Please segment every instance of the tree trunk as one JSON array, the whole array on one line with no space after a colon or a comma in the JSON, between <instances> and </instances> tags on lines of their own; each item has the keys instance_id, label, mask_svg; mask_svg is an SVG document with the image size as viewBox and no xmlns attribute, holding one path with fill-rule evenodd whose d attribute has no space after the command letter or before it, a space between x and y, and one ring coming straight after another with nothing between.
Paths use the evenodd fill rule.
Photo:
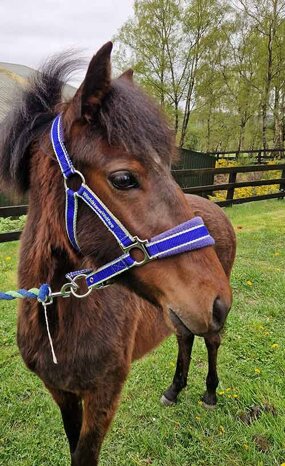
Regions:
<instances>
[{"instance_id":1,"label":"tree trunk","mask_svg":"<svg viewBox=\"0 0 285 466\"><path fill-rule=\"evenodd\" d=\"M210 152L211 144L210 146L211 132L211 123L212 109L210 106L207 121L207 152Z\"/></svg>"},{"instance_id":2,"label":"tree trunk","mask_svg":"<svg viewBox=\"0 0 285 466\"><path fill-rule=\"evenodd\" d=\"M274 148L278 149L283 147L282 146L282 121L280 107L280 90L276 85L275 89L274 100Z\"/></svg>"},{"instance_id":3,"label":"tree trunk","mask_svg":"<svg viewBox=\"0 0 285 466\"><path fill-rule=\"evenodd\" d=\"M268 46L268 56L267 73L264 92L263 96L262 111L262 140L263 148L267 150L267 138L268 114L269 94L271 85L272 77L272 36L270 31L269 35Z\"/></svg>"},{"instance_id":4,"label":"tree trunk","mask_svg":"<svg viewBox=\"0 0 285 466\"><path fill-rule=\"evenodd\" d=\"M174 100L175 116L175 134L176 136L179 128L179 115L178 100L176 99Z\"/></svg>"},{"instance_id":5,"label":"tree trunk","mask_svg":"<svg viewBox=\"0 0 285 466\"><path fill-rule=\"evenodd\" d=\"M182 147L184 146L185 142L188 125L190 116L191 100L193 92L194 84L194 79L195 78L191 77L188 89L184 114L183 119L181 132L181 136L179 146Z\"/></svg>"},{"instance_id":6,"label":"tree trunk","mask_svg":"<svg viewBox=\"0 0 285 466\"><path fill-rule=\"evenodd\" d=\"M285 93L284 89L282 93L281 106L281 116L282 114L281 121L281 129L280 127L281 133L281 140L282 148L284 148L285 138Z\"/></svg>"},{"instance_id":7,"label":"tree trunk","mask_svg":"<svg viewBox=\"0 0 285 466\"><path fill-rule=\"evenodd\" d=\"M262 106L262 136L263 148L266 149L267 147L267 123L268 125L267 117L269 102L269 97L272 81L273 56L273 45L276 33L277 8L277 3L275 0L273 3L273 14L272 18L270 22L268 33L267 54L268 59L267 60L267 71L265 87L264 94L264 100Z\"/></svg>"},{"instance_id":8,"label":"tree trunk","mask_svg":"<svg viewBox=\"0 0 285 466\"><path fill-rule=\"evenodd\" d=\"M246 120L242 118L240 124L239 138L238 143L238 152L240 152L242 150L244 142L244 136L245 132Z\"/></svg>"}]
</instances>

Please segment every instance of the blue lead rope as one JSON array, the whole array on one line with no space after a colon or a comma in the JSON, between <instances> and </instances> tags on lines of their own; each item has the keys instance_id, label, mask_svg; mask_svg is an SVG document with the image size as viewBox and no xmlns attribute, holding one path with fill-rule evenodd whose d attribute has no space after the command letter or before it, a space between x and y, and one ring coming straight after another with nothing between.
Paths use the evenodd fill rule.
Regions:
<instances>
[{"instance_id":1,"label":"blue lead rope","mask_svg":"<svg viewBox=\"0 0 285 466\"><path fill-rule=\"evenodd\" d=\"M28 290L22 289L15 291L0 292L0 300L13 300L19 298L24 298L37 299L41 302L45 302L47 299L50 293L50 289L48 285L46 284L42 284L39 289L37 288L33 288Z\"/></svg>"},{"instance_id":2,"label":"blue lead rope","mask_svg":"<svg viewBox=\"0 0 285 466\"><path fill-rule=\"evenodd\" d=\"M49 327L46 305L47 300L50 295L50 288L47 284L43 284L38 288L33 288L28 290L22 289L15 291L0 292L0 300L13 300L19 298L23 299L26 298L32 299L36 299L41 303L43 307L46 325L47 332L53 360L54 364L57 364L57 360L54 349L51 335Z\"/></svg>"}]
</instances>

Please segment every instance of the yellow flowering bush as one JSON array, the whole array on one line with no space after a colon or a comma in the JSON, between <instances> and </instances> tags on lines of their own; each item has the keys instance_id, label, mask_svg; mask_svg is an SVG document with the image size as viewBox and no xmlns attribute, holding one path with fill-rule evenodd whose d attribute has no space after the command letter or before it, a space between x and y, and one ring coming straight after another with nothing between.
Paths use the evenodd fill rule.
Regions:
<instances>
[{"instance_id":1,"label":"yellow flowering bush","mask_svg":"<svg viewBox=\"0 0 285 466\"><path fill-rule=\"evenodd\" d=\"M252 186L240 188L236 188L234 191L234 199L250 197L255 196L275 193L279 191L279 183L274 185L256 186ZM236 180L237 182L246 181L252 181L272 179L277 179L281 177L280 170L275 170L271 171L265 172L260 172L238 173ZM224 159L219 159L216 164L216 168L231 167L235 167L243 165L240 161L236 161ZM221 201L226 199L227 192L226 190L220 191L217 190L211 198L216 201ZM224 184L228 183L229 174L222 174L217 176L216 174L214 184ZM273 160L268 162L268 166L277 163Z\"/></svg>"},{"instance_id":2,"label":"yellow flowering bush","mask_svg":"<svg viewBox=\"0 0 285 466\"><path fill-rule=\"evenodd\" d=\"M20 217L16 219L11 217L5 218L0 218L0 232L8 232L13 231L22 230L24 226L26 220L26 216L20 216Z\"/></svg>"}]
</instances>

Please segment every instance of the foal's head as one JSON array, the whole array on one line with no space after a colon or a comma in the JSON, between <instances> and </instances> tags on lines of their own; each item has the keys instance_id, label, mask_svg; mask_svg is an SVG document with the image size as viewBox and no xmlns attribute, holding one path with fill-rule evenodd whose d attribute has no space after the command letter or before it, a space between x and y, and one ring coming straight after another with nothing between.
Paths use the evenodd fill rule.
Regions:
<instances>
[{"instance_id":1,"label":"foal's head","mask_svg":"<svg viewBox=\"0 0 285 466\"><path fill-rule=\"evenodd\" d=\"M71 257L85 258L96 267L119 256L121 252L114 238L92 211L80 202L78 215L77 238L82 254L73 251L68 241L65 229L64 194L63 179L49 139L50 122L60 110L63 116L65 144L75 167L82 171L89 186L132 234L144 239L148 239L195 216L182 192L170 174L170 164L175 151L172 133L157 107L132 81L132 72L127 72L115 80L111 80L110 59L112 44L107 42L91 60L85 79L74 97L66 104L61 103L61 95L64 65L57 63L43 72L30 89L24 90L22 107L14 111L8 122L2 135L1 160L2 177L22 190L30 189L30 216L36 207L46 217L47 226L44 235L49 237L49 246L51 250L65 249ZM119 278L121 282L166 310L171 309L192 332L202 334L219 329L223 324L231 303L231 295L228 280L212 247L202 249L158 260L133 269ZM40 228L45 221L38 219Z\"/></svg>"}]
</instances>

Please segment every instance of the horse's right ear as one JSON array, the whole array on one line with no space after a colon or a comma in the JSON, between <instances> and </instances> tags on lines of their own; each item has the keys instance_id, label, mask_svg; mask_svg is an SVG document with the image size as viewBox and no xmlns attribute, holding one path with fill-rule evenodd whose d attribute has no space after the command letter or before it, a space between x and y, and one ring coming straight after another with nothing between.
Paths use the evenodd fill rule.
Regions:
<instances>
[{"instance_id":1,"label":"horse's right ear","mask_svg":"<svg viewBox=\"0 0 285 466\"><path fill-rule=\"evenodd\" d=\"M110 58L113 45L112 42L107 42L93 57L89 65L84 81L80 87L81 101L81 116L88 121L92 121L100 107L104 98L110 90L111 76L111 62Z\"/></svg>"}]
</instances>

